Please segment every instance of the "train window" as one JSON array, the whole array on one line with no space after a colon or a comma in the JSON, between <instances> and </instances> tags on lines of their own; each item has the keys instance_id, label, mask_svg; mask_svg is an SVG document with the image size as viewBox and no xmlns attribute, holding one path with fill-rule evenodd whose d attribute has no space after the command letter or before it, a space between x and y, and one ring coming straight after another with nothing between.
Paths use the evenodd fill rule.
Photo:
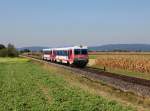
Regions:
<instances>
[{"instance_id":1,"label":"train window","mask_svg":"<svg viewBox=\"0 0 150 111\"><path fill-rule=\"evenodd\" d=\"M66 50L64 51L62 52L64 52L64 56L67 56L68 55Z\"/></svg>"},{"instance_id":2,"label":"train window","mask_svg":"<svg viewBox=\"0 0 150 111\"><path fill-rule=\"evenodd\" d=\"M86 55L88 53L87 49L82 49L81 52L82 54Z\"/></svg>"},{"instance_id":3,"label":"train window","mask_svg":"<svg viewBox=\"0 0 150 111\"><path fill-rule=\"evenodd\" d=\"M77 55L81 54L86 55L88 53L87 49L75 49L74 51L75 55Z\"/></svg>"},{"instance_id":4,"label":"train window","mask_svg":"<svg viewBox=\"0 0 150 111\"><path fill-rule=\"evenodd\" d=\"M64 55L67 56L68 55L67 51L64 51Z\"/></svg>"},{"instance_id":5,"label":"train window","mask_svg":"<svg viewBox=\"0 0 150 111\"><path fill-rule=\"evenodd\" d=\"M63 55L63 53L64 52L60 51L60 55Z\"/></svg>"},{"instance_id":6,"label":"train window","mask_svg":"<svg viewBox=\"0 0 150 111\"><path fill-rule=\"evenodd\" d=\"M62 54L64 57L65 55L65 51L63 49Z\"/></svg>"},{"instance_id":7,"label":"train window","mask_svg":"<svg viewBox=\"0 0 150 111\"><path fill-rule=\"evenodd\" d=\"M74 52L75 55L79 55L81 50L79 49L75 49Z\"/></svg>"},{"instance_id":8,"label":"train window","mask_svg":"<svg viewBox=\"0 0 150 111\"><path fill-rule=\"evenodd\" d=\"M58 55L60 55L60 51L58 49Z\"/></svg>"},{"instance_id":9,"label":"train window","mask_svg":"<svg viewBox=\"0 0 150 111\"><path fill-rule=\"evenodd\" d=\"M57 55L62 56L67 56L68 54L69 53L65 50L57 50L56 53Z\"/></svg>"},{"instance_id":10,"label":"train window","mask_svg":"<svg viewBox=\"0 0 150 111\"><path fill-rule=\"evenodd\" d=\"M61 50L56 51L59 53L56 55L61 55L59 56L63 55L63 52Z\"/></svg>"},{"instance_id":11,"label":"train window","mask_svg":"<svg viewBox=\"0 0 150 111\"><path fill-rule=\"evenodd\" d=\"M56 51L56 55L59 55L59 51Z\"/></svg>"},{"instance_id":12,"label":"train window","mask_svg":"<svg viewBox=\"0 0 150 111\"><path fill-rule=\"evenodd\" d=\"M59 50L61 51L58 51L58 55L65 56L69 55L68 54L67 51L63 50Z\"/></svg>"}]
</instances>

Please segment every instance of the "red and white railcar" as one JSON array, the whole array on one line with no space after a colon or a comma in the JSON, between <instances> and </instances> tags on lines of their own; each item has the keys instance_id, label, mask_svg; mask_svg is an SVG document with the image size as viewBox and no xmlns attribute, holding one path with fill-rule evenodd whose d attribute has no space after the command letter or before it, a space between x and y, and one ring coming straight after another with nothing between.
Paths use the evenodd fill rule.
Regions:
<instances>
[{"instance_id":1,"label":"red and white railcar","mask_svg":"<svg viewBox=\"0 0 150 111\"><path fill-rule=\"evenodd\" d=\"M42 58L45 60L50 60L48 61L63 63L70 64L70 65L74 64L78 66L85 67L88 62L88 50L87 46L75 46L73 47L67 47L61 48L57 48L43 49L43 54Z\"/></svg>"}]
</instances>

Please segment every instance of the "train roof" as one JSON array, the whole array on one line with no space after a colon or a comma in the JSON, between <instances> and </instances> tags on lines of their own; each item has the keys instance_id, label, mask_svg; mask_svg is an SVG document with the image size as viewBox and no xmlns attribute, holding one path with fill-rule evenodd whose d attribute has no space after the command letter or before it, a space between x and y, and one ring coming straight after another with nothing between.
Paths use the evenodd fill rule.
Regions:
<instances>
[{"instance_id":1,"label":"train roof","mask_svg":"<svg viewBox=\"0 0 150 111\"><path fill-rule=\"evenodd\" d=\"M74 46L72 47L67 47L57 48L53 48L43 49L43 51L47 51L56 50L63 50L76 49L88 49L88 47L86 46Z\"/></svg>"},{"instance_id":2,"label":"train roof","mask_svg":"<svg viewBox=\"0 0 150 111\"><path fill-rule=\"evenodd\" d=\"M76 49L87 49L87 46L74 46L72 47L68 47L58 48L54 48L54 50L63 50Z\"/></svg>"},{"instance_id":3,"label":"train roof","mask_svg":"<svg viewBox=\"0 0 150 111\"><path fill-rule=\"evenodd\" d=\"M49 48L47 49L43 49L43 51L51 51L52 49L53 48Z\"/></svg>"}]
</instances>

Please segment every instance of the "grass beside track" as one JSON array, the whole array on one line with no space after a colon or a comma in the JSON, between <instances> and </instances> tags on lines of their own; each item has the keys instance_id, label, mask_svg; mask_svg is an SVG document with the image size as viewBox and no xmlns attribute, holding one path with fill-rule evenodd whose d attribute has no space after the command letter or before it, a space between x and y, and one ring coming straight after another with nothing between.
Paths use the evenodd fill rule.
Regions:
<instances>
[{"instance_id":1,"label":"grass beside track","mask_svg":"<svg viewBox=\"0 0 150 111\"><path fill-rule=\"evenodd\" d=\"M0 111L48 111L46 110L53 111L133 111L133 109L129 107L124 107L119 104L115 101L110 101L103 98L102 97L91 94L79 88L75 87L73 87L64 80L63 76L58 76L54 70L46 70L42 68L40 64L36 64L26 59L21 59L17 58L13 59L9 58L0 58L0 107Z\"/></svg>"}]
</instances>

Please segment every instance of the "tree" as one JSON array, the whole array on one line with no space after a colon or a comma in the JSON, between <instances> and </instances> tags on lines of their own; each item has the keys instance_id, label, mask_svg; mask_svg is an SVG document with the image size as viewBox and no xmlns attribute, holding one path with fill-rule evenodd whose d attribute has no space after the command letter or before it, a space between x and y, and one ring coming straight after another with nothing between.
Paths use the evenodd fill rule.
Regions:
<instances>
[{"instance_id":1,"label":"tree","mask_svg":"<svg viewBox=\"0 0 150 111\"><path fill-rule=\"evenodd\" d=\"M0 44L0 57L17 57L19 54L15 47L13 46L15 45L10 44L9 43L7 47L3 46L5 45Z\"/></svg>"},{"instance_id":2,"label":"tree","mask_svg":"<svg viewBox=\"0 0 150 111\"><path fill-rule=\"evenodd\" d=\"M2 44L0 44L0 50L5 48L6 47Z\"/></svg>"},{"instance_id":3,"label":"tree","mask_svg":"<svg viewBox=\"0 0 150 111\"><path fill-rule=\"evenodd\" d=\"M8 44L7 48L7 52L9 57L17 57L19 55L18 52L14 46L15 45L9 44Z\"/></svg>"},{"instance_id":4,"label":"tree","mask_svg":"<svg viewBox=\"0 0 150 111\"><path fill-rule=\"evenodd\" d=\"M28 49L24 49L19 52L21 53L27 53L32 52Z\"/></svg>"},{"instance_id":5,"label":"tree","mask_svg":"<svg viewBox=\"0 0 150 111\"><path fill-rule=\"evenodd\" d=\"M4 48L0 50L0 57L7 57L8 56L7 51L7 50L8 49Z\"/></svg>"}]
</instances>

